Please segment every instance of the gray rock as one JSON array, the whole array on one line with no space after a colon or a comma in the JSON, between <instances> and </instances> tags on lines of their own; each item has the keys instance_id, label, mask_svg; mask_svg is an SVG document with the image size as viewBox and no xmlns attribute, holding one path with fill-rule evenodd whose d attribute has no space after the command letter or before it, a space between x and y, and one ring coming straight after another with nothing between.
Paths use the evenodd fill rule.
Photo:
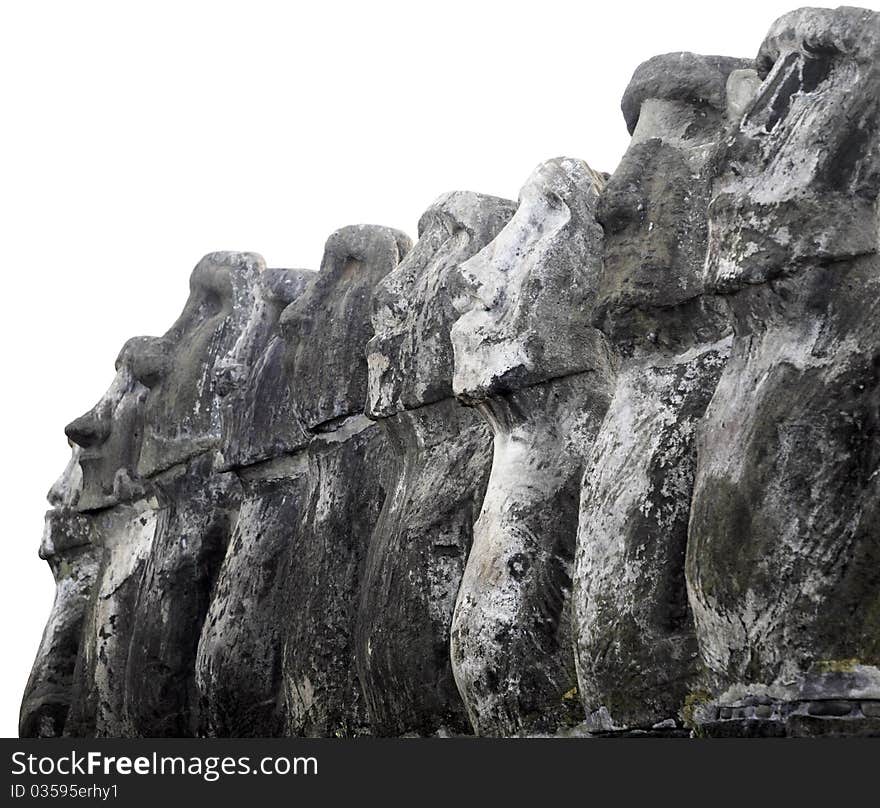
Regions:
<instances>
[{"instance_id":1,"label":"gray rock","mask_svg":"<svg viewBox=\"0 0 880 808\"><path fill-rule=\"evenodd\" d=\"M135 377L150 390L146 402L145 431L138 469L140 476L149 477L207 451L216 450L220 437L220 400L214 388L215 364L227 355L238 340L255 307L262 303L255 293L264 264L260 256L249 253L217 252L205 256L193 270L190 280L190 294L181 316L163 337L138 352L134 368Z\"/></svg>"},{"instance_id":2,"label":"gray rock","mask_svg":"<svg viewBox=\"0 0 880 808\"><path fill-rule=\"evenodd\" d=\"M291 400L295 390L283 372L284 341L280 335L279 319L283 308L297 298L318 274L307 270L267 269L261 274L255 295L257 303L232 351L215 364L215 387L222 400L220 415L222 436L217 463L219 469L235 468L243 487L239 514L212 595L198 647L196 669L201 734L224 737L272 737L284 734L286 718L281 668L286 612L296 607L289 590L290 537L303 514L308 486L308 463L302 453L273 464L264 461L282 457L285 448L303 445L309 439L292 418ZM284 428L293 423L299 433L295 440L286 444Z\"/></svg>"},{"instance_id":3,"label":"gray rock","mask_svg":"<svg viewBox=\"0 0 880 808\"><path fill-rule=\"evenodd\" d=\"M877 197L880 190L880 52L880 15L862 9L801 9L777 20L759 52L758 63L764 82L729 144L725 173L710 207L711 238L707 269L710 282L729 297L735 325L733 350L699 431L697 466L686 569L702 657L710 674L712 701L724 706L741 693L765 692L777 700L840 701L877 698L880 686L880 649L876 607L880 590L876 416L878 329ZM844 734L846 718L788 719L784 730L790 734Z\"/></svg>"},{"instance_id":4,"label":"gray rock","mask_svg":"<svg viewBox=\"0 0 880 808\"><path fill-rule=\"evenodd\" d=\"M78 448L77 461L82 476L81 491L76 504L79 511L96 510L134 499L144 490L137 471L144 426L144 408L148 390L134 377L132 366L136 353L151 348L152 338L139 337L128 340L116 361L116 375L109 389L93 408L69 424L64 430L68 438Z\"/></svg>"},{"instance_id":5,"label":"gray rock","mask_svg":"<svg viewBox=\"0 0 880 808\"><path fill-rule=\"evenodd\" d=\"M367 346L369 374L367 415L374 418L381 418L453 397L452 381L454 356L449 331L459 316L452 302L457 292L455 271L461 263L486 246L508 222L517 207L513 201L467 192L452 192L440 196L421 217L418 228L419 239L400 265L377 286L374 296L372 324L375 335Z\"/></svg>"},{"instance_id":6,"label":"gray rock","mask_svg":"<svg viewBox=\"0 0 880 808\"><path fill-rule=\"evenodd\" d=\"M92 517L92 539L100 558L92 593L85 615L73 683L73 702L64 734L76 737L127 737L135 734L126 709L126 671L133 632L138 621L137 604L141 581L158 527L157 503L153 498L122 504L96 512Z\"/></svg>"},{"instance_id":7,"label":"gray rock","mask_svg":"<svg viewBox=\"0 0 880 808\"><path fill-rule=\"evenodd\" d=\"M340 229L328 239L320 273L266 270L258 296L267 303L256 308L233 352L218 363L223 388L221 466L235 469L244 489L239 515L217 582L199 645L197 667L203 731L210 735L359 734L365 731L366 719L352 655L353 622L367 543L385 494L376 478L383 468L384 443L377 429L361 415L365 401L355 397L367 382L363 343L371 336L368 320L372 286L396 265L407 237L386 228L363 226ZM324 368L320 386L313 383Z\"/></svg>"},{"instance_id":8,"label":"gray rock","mask_svg":"<svg viewBox=\"0 0 880 808\"><path fill-rule=\"evenodd\" d=\"M375 334L367 346L369 416L378 418L389 448L386 501L370 544L357 626L358 664L372 731L379 735L432 734L441 731L459 734L469 732L468 720L452 674L449 653L449 634L452 612L491 463L491 437L487 426L474 411L463 407L452 397L453 354L449 331L458 316L452 304L455 269L491 241L514 212L514 202L459 191L442 196L421 216L418 241L399 266L379 284L374 295L372 320Z\"/></svg>"},{"instance_id":9,"label":"gray rock","mask_svg":"<svg viewBox=\"0 0 880 808\"><path fill-rule=\"evenodd\" d=\"M124 681L124 713L128 726L126 734L147 737L185 737L197 734L199 724L195 669L197 645L216 580L235 522L241 492L235 474L213 474L211 452L206 452L153 478L158 506L136 520L143 534L153 518L157 522L150 542L141 543L145 556L139 562L137 594L132 609L134 620L123 635L129 638Z\"/></svg>"},{"instance_id":10,"label":"gray rock","mask_svg":"<svg viewBox=\"0 0 880 808\"><path fill-rule=\"evenodd\" d=\"M156 497L155 508L140 520L156 519L156 527L137 572L138 582L124 674L124 716L129 733L143 737L196 735L199 725L195 667L198 640L216 578L237 516L241 490L235 474L216 472L213 459L221 438L220 418L222 398L218 393L228 382L228 366L222 362L232 354L241 364L253 355L247 324L258 319L265 302L258 293L264 263L256 254L223 252L207 254L194 269L190 281L190 295L180 317L166 334L134 355L134 375L149 389L145 409L145 426L139 466L142 476L149 477Z\"/></svg>"},{"instance_id":11,"label":"gray rock","mask_svg":"<svg viewBox=\"0 0 880 808\"><path fill-rule=\"evenodd\" d=\"M684 563L695 460L694 431L705 410L729 351L729 329L725 309L705 294L702 270L707 240L706 211L714 168L713 156L724 133L727 72L745 67L745 61L677 53L653 58L637 70L624 97L624 115L637 119L630 147L602 193L598 217L605 230L603 274L599 286L595 316L618 356L619 372L613 397L583 479L574 580L574 626L580 690L590 727L605 732L674 725L687 695L700 681L696 642L684 579Z\"/></svg>"},{"instance_id":12,"label":"gray rock","mask_svg":"<svg viewBox=\"0 0 880 808\"><path fill-rule=\"evenodd\" d=\"M95 515L95 542L101 549L101 563L84 629L75 679L77 699L69 734L126 735L186 735L194 733L194 647L235 511L235 478L214 474L211 455L219 439L219 399L213 388L214 364L234 346L255 300L253 288L263 263L257 256L215 252L201 261L192 274L190 296L180 318L164 337L130 341L121 355L116 382L95 409L69 426L67 435L82 445L83 492L78 508L102 507Z\"/></svg>"},{"instance_id":13,"label":"gray rock","mask_svg":"<svg viewBox=\"0 0 880 808\"><path fill-rule=\"evenodd\" d=\"M335 431L318 436L308 447L308 486L305 509L290 539L289 588L293 595L290 608L284 617L286 630L282 666L287 712L287 735L316 737L345 737L369 734L370 728L365 700L358 677L355 632L368 546L386 496L383 474L387 466L388 448L382 429L362 415L352 417Z\"/></svg>"},{"instance_id":14,"label":"gray rock","mask_svg":"<svg viewBox=\"0 0 880 808\"><path fill-rule=\"evenodd\" d=\"M55 507L46 514L44 532L40 548L40 557L48 562L56 582L55 598L25 691L20 713L19 737L60 737L64 732L73 697L74 670L79 652L83 623L97 573L98 555L92 540L92 518L74 510L82 489L82 475L79 465L79 447L74 447L69 464L50 492L49 499Z\"/></svg>"},{"instance_id":15,"label":"gray rock","mask_svg":"<svg viewBox=\"0 0 880 808\"><path fill-rule=\"evenodd\" d=\"M289 527L289 587L295 598L287 612L282 668L286 697L288 734L312 736L365 734L368 730L366 707L357 674L355 630L368 545L385 499L388 450L384 432L365 417L367 378L366 344L373 335L370 316L374 287L397 266L411 245L407 237L398 231L376 226L355 226L339 230L328 239L319 277L281 316L286 348L284 366L295 391L292 407L303 428L315 437L309 442L306 505L299 522Z\"/></svg>"},{"instance_id":16,"label":"gray rock","mask_svg":"<svg viewBox=\"0 0 880 808\"><path fill-rule=\"evenodd\" d=\"M589 323L601 262L601 230L594 216L602 178L581 161L561 157L539 166L522 190L518 210L496 239L458 269L463 292L455 304L463 314L450 331L455 352L454 390L462 400L475 404L495 433L492 470L455 607L451 638L452 668L475 732L484 736L551 732L580 720L571 639L570 580L577 525L577 502L584 460L611 396L612 372L604 338Z\"/></svg>"},{"instance_id":17,"label":"gray rock","mask_svg":"<svg viewBox=\"0 0 880 808\"><path fill-rule=\"evenodd\" d=\"M53 488L40 552L56 580L56 596L23 698L19 728L23 736L499 736L748 737L880 735L880 551L878 547L880 335L880 13L843 8L797 10L776 21L754 61L681 53L655 57L637 68L621 105L633 141L612 178L568 157L539 165L515 203L471 193L444 194L422 215L416 247L399 231L368 225L342 228L328 239L320 271L269 269L252 253L212 253L195 267L184 312L163 337L130 339L118 357L114 382L94 408L67 426L71 461Z\"/></svg>"},{"instance_id":18,"label":"gray rock","mask_svg":"<svg viewBox=\"0 0 880 808\"><path fill-rule=\"evenodd\" d=\"M364 412L367 390L366 364L363 358L365 347L373 334L370 320L361 313L369 311L372 290L378 281L403 258L411 245L407 236L399 231L367 225L345 227L331 235L327 242L319 276L309 290L285 309L281 318L282 329L297 335L287 347L284 368L289 377L296 380L299 390L308 391L308 395L297 395L293 403L295 417L306 431L332 430L335 421Z\"/></svg>"},{"instance_id":19,"label":"gray rock","mask_svg":"<svg viewBox=\"0 0 880 808\"><path fill-rule=\"evenodd\" d=\"M214 369L214 382L217 393L222 398L220 416L222 433L217 466L219 470L235 469L275 457L305 446L310 438L293 415L292 403L295 392L284 369L285 342L280 333L279 319L284 308L295 300L317 276L316 271L300 269L292 270L269 268L262 272L255 293L255 302L241 336L229 354L219 360Z\"/></svg>"},{"instance_id":20,"label":"gray rock","mask_svg":"<svg viewBox=\"0 0 880 808\"><path fill-rule=\"evenodd\" d=\"M96 605L106 561L104 534L111 523L118 523L121 504L144 494L136 473L143 430L144 403L147 391L132 375L133 355L149 342L146 337L129 340L118 355L115 380L93 409L68 425L65 431L74 449L68 468L49 493L49 501L56 507L47 516L41 555L49 561L57 580L56 598L35 668L34 677L40 668L58 684L57 693L62 681L71 707L63 723L56 721L55 732L70 735L91 735L98 731L99 684L96 680L95 644L102 641L96 630L95 610L104 604ZM120 688L103 700L106 704L122 693ZM114 724L112 735L121 725Z\"/></svg>"}]
</instances>

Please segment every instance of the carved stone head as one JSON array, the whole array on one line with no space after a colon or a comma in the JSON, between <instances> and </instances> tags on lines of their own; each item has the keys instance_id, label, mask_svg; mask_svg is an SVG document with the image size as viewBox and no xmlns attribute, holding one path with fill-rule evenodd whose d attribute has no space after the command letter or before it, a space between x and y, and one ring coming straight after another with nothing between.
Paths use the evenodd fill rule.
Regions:
<instances>
[{"instance_id":1,"label":"carved stone head","mask_svg":"<svg viewBox=\"0 0 880 808\"><path fill-rule=\"evenodd\" d=\"M279 318L284 308L298 298L318 274L311 270L267 268L261 275L256 291L254 307L242 333L229 354L221 358L215 368L215 390L221 398L221 421L222 435L218 465L221 470L241 467L273 457L297 447L302 443L303 434L292 414L291 403L295 391L283 369L284 343L280 336Z\"/></svg>"},{"instance_id":2,"label":"carved stone head","mask_svg":"<svg viewBox=\"0 0 880 808\"><path fill-rule=\"evenodd\" d=\"M837 9L799 9L776 20L760 49L757 64L763 83L739 124L724 157L727 168L710 207L710 247L707 264L708 282L724 292L796 271L798 266L840 260L876 251L878 238L877 198L880 193L880 153L874 136L880 122L880 13L845 7Z\"/></svg>"},{"instance_id":3,"label":"carved stone head","mask_svg":"<svg viewBox=\"0 0 880 808\"><path fill-rule=\"evenodd\" d=\"M154 338L138 337L127 341L116 361L116 375L109 389L92 409L69 424L65 429L66 436L76 448L75 456L81 475L81 490L76 503L77 509L83 511L100 509L131 498L140 490L137 471L143 436L144 412L147 390L134 376L132 369L134 358L139 351L148 349ZM69 497L64 492L67 485L59 481L52 489L62 501Z\"/></svg>"},{"instance_id":4,"label":"carved stone head","mask_svg":"<svg viewBox=\"0 0 880 808\"><path fill-rule=\"evenodd\" d=\"M144 439L138 468L141 476L148 477L203 452L217 447L220 439L220 400L214 388L215 369L218 359L227 355L239 339L256 303L255 290L264 267L262 258L252 253L219 252L207 255L197 265L190 278L190 295L181 316L163 337L136 353L133 364L134 375L149 391L146 402Z\"/></svg>"},{"instance_id":5,"label":"carved stone head","mask_svg":"<svg viewBox=\"0 0 880 808\"><path fill-rule=\"evenodd\" d=\"M402 232L379 226L359 225L342 228L331 235L326 244L319 274L303 293L281 314L281 332L284 345L284 373L296 392L291 401L294 417L305 433L333 429L337 421L365 411L367 391L366 345L372 336L370 316L373 291L381 279L394 269L409 249L411 241Z\"/></svg>"},{"instance_id":6,"label":"carved stone head","mask_svg":"<svg viewBox=\"0 0 880 808\"><path fill-rule=\"evenodd\" d=\"M382 417L452 397L453 351L449 331L459 316L452 303L455 280L451 275L460 265L488 244L508 222L516 209L515 202L469 192L455 192L442 195L421 217L418 228L419 239L400 264L379 283L374 293L372 322L375 335L368 344L368 415Z\"/></svg>"},{"instance_id":7,"label":"carved stone head","mask_svg":"<svg viewBox=\"0 0 880 808\"><path fill-rule=\"evenodd\" d=\"M450 331L455 355L454 392L464 400L478 401L490 395L534 385L546 380L596 367L598 335L589 323L602 259L602 231L594 216L603 178L583 161L569 158L558 158L541 164L523 187L516 212L496 238L457 269L460 292L454 303L461 316Z\"/></svg>"},{"instance_id":8,"label":"carved stone head","mask_svg":"<svg viewBox=\"0 0 880 808\"><path fill-rule=\"evenodd\" d=\"M633 141L601 195L597 216L605 232L604 265L596 307L596 321L608 334L616 335L633 327L633 310L671 307L698 296L704 290L703 269L706 246L706 213L713 175L712 162L727 126L727 82L732 71L740 71L739 84L750 77L741 72L751 64L745 60L688 53L673 53L652 58L637 68L623 98L622 110Z\"/></svg>"}]
</instances>

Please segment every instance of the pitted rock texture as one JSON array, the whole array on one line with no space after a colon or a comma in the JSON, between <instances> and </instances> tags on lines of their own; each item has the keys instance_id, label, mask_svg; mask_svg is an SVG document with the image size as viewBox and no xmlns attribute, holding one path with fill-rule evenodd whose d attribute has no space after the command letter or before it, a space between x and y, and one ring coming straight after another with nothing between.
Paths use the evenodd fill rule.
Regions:
<instances>
[{"instance_id":1,"label":"pitted rock texture","mask_svg":"<svg viewBox=\"0 0 880 808\"><path fill-rule=\"evenodd\" d=\"M475 402L495 435L492 469L453 616L451 647L453 670L475 731L486 736L552 731L580 720L571 631L571 570L577 532L577 504L585 458L610 400L613 372L605 339L589 322L602 260L602 231L594 215L603 178L582 161L562 157L539 166L521 192L517 211L495 240L459 268L463 294L456 303L462 315L452 329L455 360L454 390L465 402Z\"/></svg>"},{"instance_id":2,"label":"pitted rock texture","mask_svg":"<svg viewBox=\"0 0 880 808\"><path fill-rule=\"evenodd\" d=\"M244 488L239 515L219 576L199 643L196 667L203 733L211 735L355 735L367 732L364 698L359 692L354 655L354 620L368 542L384 500L383 476L387 451L382 432L363 416L364 398L351 391L365 390L368 369L362 346L372 334L369 321L373 286L395 268L408 247L407 237L386 227L346 227L328 238L320 272L265 270L257 294L268 303L253 310L239 342L219 363L225 387L221 418L223 435L218 462L234 469ZM337 343L336 335L343 337L335 354L329 347ZM352 349L351 340L360 340L360 350Z\"/></svg>"},{"instance_id":3,"label":"pitted rock texture","mask_svg":"<svg viewBox=\"0 0 880 808\"><path fill-rule=\"evenodd\" d=\"M448 649L453 607L472 540L472 527L481 504L491 464L490 431L476 413L459 405L452 396L453 354L450 330L458 316L453 304L457 267L493 240L514 213L514 202L460 191L442 196L424 213L419 224L419 240L398 267L381 281L374 294L372 322L375 334L368 344L368 414L377 420L388 442L387 498L370 542L357 626L358 664L372 730L381 735L460 733L470 730L466 714L454 681Z\"/></svg>"},{"instance_id":4,"label":"pitted rock texture","mask_svg":"<svg viewBox=\"0 0 880 808\"><path fill-rule=\"evenodd\" d=\"M93 408L67 426L71 460L51 490L40 552L56 581L56 595L21 705L21 736L609 736L880 736L880 360L880 13L846 7L792 11L773 23L754 60L680 52L651 58L637 69L621 103L631 145L612 175L571 157L543 162L515 202L461 190L441 195L421 217L415 246L401 231L373 225L345 226L328 237L319 272L270 268L255 253L211 252L194 269L183 313L165 335L129 339L118 356L114 381Z\"/></svg>"},{"instance_id":5,"label":"pitted rock texture","mask_svg":"<svg viewBox=\"0 0 880 808\"><path fill-rule=\"evenodd\" d=\"M592 451L582 486L577 554L574 577L574 628L580 689L590 728L599 731L680 731L680 704L699 682L697 643L685 585L684 564L696 457L695 430L706 409L730 349L730 328L724 307L704 293L703 266L707 237L705 215L716 165L715 155L728 128L725 104L730 70L747 70L745 61L676 53L654 58L637 69L624 97L623 109L633 117L633 142L600 196L598 218L604 228L604 262L594 319L607 335L619 368L614 395Z\"/></svg>"},{"instance_id":6,"label":"pitted rock texture","mask_svg":"<svg viewBox=\"0 0 880 808\"><path fill-rule=\"evenodd\" d=\"M878 131L880 124L880 14L855 9L797 11L782 18L772 28L757 58L765 79L732 138L717 195L709 211L713 237L707 263L710 281L729 297L736 332L732 354L701 426L688 560L688 579L702 655L709 673L709 701L699 713L709 733L725 734L725 720L741 720L743 699L761 697L785 707L762 717L775 733L812 734L833 716L840 732L852 718L854 733L873 726L870 701L880 696L880 588L877 495L878 298L877 199L880 182ZM851 702L860 698L870 705L867 714Z\"/></svg>"}]
</instances>

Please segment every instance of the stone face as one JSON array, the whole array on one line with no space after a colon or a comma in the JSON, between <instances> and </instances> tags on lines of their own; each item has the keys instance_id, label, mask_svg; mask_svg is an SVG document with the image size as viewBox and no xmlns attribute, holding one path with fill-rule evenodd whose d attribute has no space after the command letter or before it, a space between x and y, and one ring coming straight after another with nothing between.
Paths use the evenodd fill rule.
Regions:
<instances>
[{"instance_id":1,"label":"stone face","mask_svg":"<svg viewBox=\"0 0 880 808\"><path fill-rule=\"evenodd\" d=\"M462 315L451 330L455 354L454 390L463 400L475 403L494 433L493 467L455 607L451 640L452 668L475 732L486 736L549 731L580 719L571 638L571 570L577 527L577 500L584 459L610 399L612 372L605 340L589 323L601 262L602 231L594 217L602 178L581 161L562 158L540 165L521 191L519 208L498 237L458 269L463 292L456 303Z\"/></svg>"},{"instance_id":2,"label":"stone face","mask_svg":"<svg viewBox=\"0 0 880 808\"><path fill-rule=\"evenodd\" d=\"M714 155L726 130L725 101L729 71L745 68L745 61L677 53L656 57L638 68L624 97L623 108L633 135L630 147L602 193L598 215L605 232L604 267L598 291L595 318L618 356L619 372L613 398L599 433L583 480L574 581L574 626L580 689L590 728L599 731L651 730L656 724L676 728L686 696L700 682L696 640L684 580L684 564L695 461L694 434L729 353L729 327L724 307L705 294L702 270L707 241L705 212L715 168Z\"/></svg>"},{"instance_id":3,"label":"stone face","mask_svg":"<svg viewBox=\"0 0 880 808\"><path fill-rule=\"evenodd\" d=\"M161 340L152 341L149 349L138 352L134 368L135 377L150 391L146 402L145 431L138 469L141 476L148 477L205 452L216 450L220 436L220 400L214 389L215 364L227 355L238 340L253 310L260 302L256 295L259 275L264 265L261 257L250 253L217 253L206 255L191 273L189 298L180 316Z\"/></svg>"},{"instance_id":4,"label":"stone face","mask_svg":"<svg viewBox=\"0 0 880 808\"><path fill-rule=\"evenodd\" d=\"M595 190L604 180L583 161L561 158L540 165L521 191L519 209L498 237L459 269L457 308L461 314L451 331L455 355L454 391L463 401L479 401L493 394L519 389L567 374L595 369L597 333L589 321L601 255L601 230L595 221Z\"/></svg>"},{"instance_id":5,"label":"stone face","mask_svg":"<svg viewBox=\"0 0 880 808\"><path fill-rule=\"evenodd\" d=\"M707 269L710 282L729 297L735 325L733 351L699 431L698 462L689 539L687 571L701 654L709 672L711 703L723 707L751 694L765 695L780 705L775 724L787 734L860 733L871 720L828 713L820 703L877 698L880 679L877 477L876 423L878 324L877 196L880 189L880 95L880 15L858 9L804 9L782 17L771 29L757 60L764 81L731 140L715 198L709 208L711 235ZM697 720L709 734L726 733L707 710Z\"/></svg>"},{"instance_id":6,"label":"stone face","mask_svg":"<svg viewBox=\"0 0 880 808\"><path fill-rule=\"evenodd\" d=\"M137 469L144 425L144 406L148 391L133 375L132 364L137 352L150 349L153 340L141 337L128 340L116 361L116 375L110 388L92 409L69 424L65 429L68 439L79 448L76 461L82 477L81 491L76 504L79 511L89 511L112 506L118 502L133 499L141 490Z\"/></svg>"},{"instance_id":7,"label":"stone face","mask_svg":"<svg viewBox=\"0 0 880 808\"><path fill-rule=\"evenodd\" d=\"M142 436L146 389L134 379L132 368L135 353L148 343L145 338L129 339L117 358L115 380L93 409L70 424L65 430L74 448L68 468L49 493L49 500L56 508L48 513L41 554L50 563L57 582L56 599L33 674L38 695L46 685L44 678L54 684L54 701L71 705L63 720L59 711L52 731L56 734L90 735L105 729L104 714L99 715L99 703L106 705L123 696L117 681L106 689L102 703L95 648L101 641L96 614L103 606L101 582L107 564L106 537L109 525L117 526L122 519L119 515L121 504L140 495L143 490L136 474ZM110 720L110 734L119 734L123 726Z\"/></svg>"},{"instance_id":8,"label":"stone face","mask_svg":"<svg viewBox=\"0 0 880 808\"><path fill-rule=\"evenodd\" d=\"M366 346L373 333L370 319L372 294L377 283L394 270L409 248L409 239L400 232L376 226L358 226L339 230L328 239L318 279L282 313L281 322L287 345L284 367L297 391L292 407L303 426L315 436L308 445L308 487L305 510L290 539L290 584L297 606L288 612L282 670L286 689L288 735L361 735L368 730L366 707L357 676L356 623L368 544L385 499L388 450L384 433L365 417L367 378Z\"/></svg>"},{"instance_id":9,"label":"stone face","mask_svg":"<svg viewBox=\"0 0 880 808\"><path fill-rule=\"evenodd\" d=\"M286 343L281 336L279 321L282 311L297 298L318 275L314 271L301 269L292 270L269 268L261 273L255 292L255 303L241 335L228 355L219 360L214 369L215 386L222 399L220 418L222 435L218 468L222 470L235 469L272 458L305 445L309 440L298 421L293 417L292 400L295 393L284 370L283 363Z\"/></svg>"},{"instance_id":10,"label":"stone face","mask_svg":"<svg viewBox=\"0 0 880 808\"><path fill-rule=\"evenodd\" d=\"M582 160L561 157L540 164L515 202L470 192L444 193L423 213L415 246L399 231L372 225L345 226L328 237L319 272L267 268L256 253L211 252L194 269L184 310L165 335L130 339L120 352L112 385L93 408L66 426L71 460L51 490L40 554L52 571L57 591L21 705L20 734L27 737L248 736L685 736L751 737L880 736L880 418L880 209L880 12L800 8L774 22L754 61L681 52L654 57L637 68L621 103L631 142L614 175L595 172Z\"/></svg>"},{"instance_id":11,"label":"stone face","mask_svg":"<svg viewBox=\"0 0 880 808\"><path fill-rule=\"evenodd\" d=\"M296 397L293 406L295 418L308 431L332 429L333 421L364 412L367 390L367 378L364 350L373 333L368 315L373 287L404 257L411 243L406 234L387 228L362 225L344 228L331 235L327 242L319 276L308 291L284 310L281 319L282 329L297 336L287 346L283 371L309 394Z\"/></svg>"},{"instance_id":12,"label":"stone face","mask_svg":"<svg viewBox=\"0 0 880 808\"><path fill-rule=\"evenodd\" d=\"M378 420L388 443L387 497L370 543L357 625L358 666L372 731L380 735L463 733L470 731L467 717L453 678L449 655L449 633L454 603L472 538L472 527L480 508L491 461L489 429L474 411L462 407L452 396L453 354L449 331L458 316L452 304L457 267L489 243L514 213L514 202L458 191L440 197L419 220L419 241L396 269L382 280L374 295L372 321L375 335L368 344L368 414Z\"/></svg>"},{"instance_id":13,"label":"stone face","mask_svg":"<svg viewBox=\"0 0 880 808\"><path fill-rule=\"evenodd\" d=\"M75 506L81 494L82 474L79 465L80 448L74 447L69 464L50 492L49 498L55 508L46 514L44 533L40 548L40 557L48 562L56 582L55 598L31 674L27 684L21 708L19 730L21 737L60 737L64 731L73 696L74 671L80 648L82 627L98 568L97 552L92 542L92 518L76 511Z\"/></svg>"},{"instance_id":14,"label":"stone face","mask_svg":"<svg viewBox=\"0 0 880 808\"><path fill-rule=\"evenodd\" d=\"M419 222L419 239L400 265L379 284L374 295L372 324L375 335L369 342L367 350L369 370L368 416L380 418L452 397L453 350L449 332L459 315L453 305L457 280L455 272L459 265L488 244L508 222L517 207L512 201L466 192L454 192L442 195L422 216Z\"/></svg>"}]
</instances>

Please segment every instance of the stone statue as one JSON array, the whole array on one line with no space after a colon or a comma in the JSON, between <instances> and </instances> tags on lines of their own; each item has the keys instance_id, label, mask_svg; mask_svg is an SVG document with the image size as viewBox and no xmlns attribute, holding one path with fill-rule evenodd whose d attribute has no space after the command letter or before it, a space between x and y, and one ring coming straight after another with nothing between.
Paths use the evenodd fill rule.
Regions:
<instances>
[{"instance_id":1,"label":"stone statue","mask_svg":"<svg viewBox=\"0 0 880 808\"><path fill-rule=\"evenodd\" d=\"M744 60L676 52L654 58L637 68L621 103L633 141L600 198L598 216L604 230L604 267L598 291L595 318L616 354L619 370L613 398L592 452L582 486L574 586L574 611L579 685L591 731L653 731L664 735L682 732L682 705L699 680L697 645L684 581L684 563L695 460L694 431L705 410L730 349L730 329L725 308L704 293L702 272L706 247L706 211L717 149L726 129L726 85L731 72L749 67Z\"/></svg>"},{"instance_id":2,"label":"stone statue","mask_svg":"<svg viewBox=\"0 0 880 808\"><path fill-rule=\"evenodd\" d=\"M84 619L97 575L99 560L92 533L92 519L75 509L82 492L82 473L79 463L81 449L74 445L70 460L62 475L49 492L48 500L54 508L46 513L44 532L39 555L49 564L56 582L55 598L27 685L21 708L19 727L20 737L60 737L64 732L73 699L74 670L79 653Z\"/></svg>"},{"instance_id":3,"label":"stone statue","mask_svg":"<svg viewBox=\"0 0 880 808\"><path fill-rule=\"evenodd\" d=\"M49 515L47 536L55 550L69 544L73 535L89 571L88 586L80 591L82 614L76 625L77 638L68 640L77 654L71 684L73 703L63 730L67 736L116 736L130 733L125 719L123 682L134 615L133 607L145 550L152 540L153 520L140 521L140 516L147 508L147 492L139 480L137 470L143 434L143 418L147 390L134 378L133 365L136 354L150 344L150 338L133 338L125 344L116 362L116 375L111 386L92 409L68 425L65 431L74 448L79 492L74 498L63 497L65 506Z\"/></svg>"},{"instance_id":4,"label":"stone statue","mask_svg":"<svg viewBox=\"0 0 880 808\"><path fill-rule=\"evenodd\" d=\"M211 253L195 267L183 313L164 336L130 339L118 357L114 382L93 409L67 426L72 459L52 491L40 551L56 580L56 596L21 704L20 733L27 737L248 736L747 736L880 735L880 255L880 12L846 8L796 10L775 22L754 61L681 52L657 56L637 68L621 103L631 142L613 177L562 157L539 164L515 202L475 193L444 193L421 217L415 246L399 231L367 224L341 228L328 238L319 271L268 269L255 253Z\"/></svg>"},{"instance_id":5,"label":"stone statue","mask_svg":"<svg viewBox=\"0 0 880 808\"><path fill-rule=\"evenodd\" d=\"M688 545L688 582L702 658L709 672L709 688L694 713L698 732L722 735L877 734L880 730L880 569L877 411L880 286L877 201L880 185L880 14L855 8L797 10L782 17L772 26L756 61L763 82L730 141L710 212L709 283L729 300L735 327L733 350L699 431L698 462Z\"/></svg>"},{"instance_id":6,"label":"stone statue","mask_svg":"<svg viewBox=\"0 0 880 808\"><path fill-rule=\"evenodd\" d=\"M197 733L195 666L197 643L215 581L236 517L240 493L236 475L214 472L214 456L220 441L220 399L214 390L215 366L237 343L258 302L255 292L264 266L261 257L248 253L221 252L208 254L195 268L190 279L190 295L180 317L164 336L135 355L134 374L149 391L145 405L144 437L138 467L140 476L148 480L155 494L155 506L147 518L156 519L155 532L145 556L136 595L125 676L125 710L131 734L147 736L185 736Z\"/></svg>"},{"instance_id":7,"label":"stone statue","mask_svg":"<svg viewBox=\"0 0 880 808\"><path fill-rule=\"evenodd\" d=\"M449 633L455 599L472 539L472 526L479 511L491 463L491 436L483 420L455 400L452 389L453 354L449 331L457 315L452 303L455 269L493 239L514 213L513 202L470 193L449 193L439 198L420 218L418 242L396 269L384 278L375 290L372 321L375 334L366 347L369 372L367 415L377 420L387 436L389 472L385 504L370 543L357 627L358 665L372 731L381 735L464 733L471 729L453 678L449 655Z\"/></svg>"},{"instance_id":8,"label":"stone statue","mask_svg":"<svg viewBox=\"0 0 880 808\"><path fill-rule=\"evenodd\" d=\"M222 399L220 414L222 435L217 470L236 472L243 489L238 518L214 589L198 647L196 672L200 703L201 732L212 737L272 737L284 735L286 720L281 665L285 621L296 605L289 590L288 545L291 532L301 516L306 492L307 463L289 463L287 475L274 460L304 447L309 441L301 428L299 441L288 441L296 424L289 404L294 393L280 364L285 344L280 334L279 318L284 307L299 297L317 274L310 270L265 269L256 288L256 303L237 343L215 366L215 388Z\"/></svg>"},{"instance_id":9,"label":"stone statue","mask_svg":"<svg viewBox=\"0 0 880 808\"><path fill-rule=\"evenodd\" d=\"M293 475L305 474L305 492L296 523L284 525L288 533L289 570L287 584L296 597L285 615L282 673L285 686L288 735L347 736L369 733L367 710L357 671L355 632L368 546L385 499L388 450L384 432L364 415L367 396L366 346L373 333L370 321L372 290L395 268L411 246L408 237L397 231L377 226L353 226L337 231L328 240L318 277L280 316L285 342L284 371L294 390L291 409L310 439L304 452L291 459L296 465Z\"/></svg>"},{"instance_id":10,"label":"stone statue","mask_svg":"<svg viewBox=\"0 0 880 808\"><path fill-rule=\"evenodd\" d=\"M584 462L610 399L613 383L611 359L603 337L589 322L601 266L602 231L594 216L603 178L582 161L561 157L539 166L522 189L516 213L493 241L458 268L462 290L456 304L461 316L451 330L455 359L453 384L456 394L479 411L495 433L492 469L455 607L451 643L453 672L476 734L486 735L550 732L581 719L571 637L571 572L577 529L577 505Z\"/></svg>"}]
</instances>

